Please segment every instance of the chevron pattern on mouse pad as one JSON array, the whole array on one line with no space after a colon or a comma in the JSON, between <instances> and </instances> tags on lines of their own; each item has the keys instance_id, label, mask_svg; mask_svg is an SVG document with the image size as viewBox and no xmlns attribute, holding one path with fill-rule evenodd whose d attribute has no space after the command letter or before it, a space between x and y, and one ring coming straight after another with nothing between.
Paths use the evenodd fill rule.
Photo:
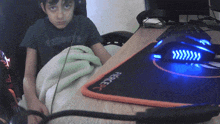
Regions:
<instances>
[{"instance_id":1,"label":"chevron pattern on mouse pad","mask_svg":"<svg viewBox=\"0 0 220 124\"><path fill-rule=\"evenodd\" d=\"M94 80L84 85L81 90L82 94L92 98L124 103L150 106L159 107L172 107L193 104L220 104L220 63L216 62L212 62L204 64L179 63L169 62L165 62L161 60L154 59L152 53L150 52L151 48L156 44L152 43L119 65L112 69L108 72Z\"/></svg>"}]
</instances>

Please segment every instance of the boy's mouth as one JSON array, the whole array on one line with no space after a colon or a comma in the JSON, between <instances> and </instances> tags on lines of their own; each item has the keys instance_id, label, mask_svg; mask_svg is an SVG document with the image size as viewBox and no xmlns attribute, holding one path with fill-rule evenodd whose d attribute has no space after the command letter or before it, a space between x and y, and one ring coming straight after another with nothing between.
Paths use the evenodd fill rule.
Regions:
<instances>
[{"instance_id":1,"label":"boy's mouth","mask_svg":"<svg viewBox=\"0 0 220 124\"><path fill-rule=\"evenodd\" d=\"M61 21L56 23L59 25L64 25L65 23L65 21Z\"/></svg>"}]
</instances>

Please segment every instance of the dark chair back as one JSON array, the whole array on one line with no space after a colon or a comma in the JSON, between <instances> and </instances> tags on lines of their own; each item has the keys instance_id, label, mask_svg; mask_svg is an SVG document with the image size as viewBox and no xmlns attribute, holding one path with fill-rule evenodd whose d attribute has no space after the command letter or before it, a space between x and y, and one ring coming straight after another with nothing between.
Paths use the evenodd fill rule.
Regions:
<instances>
[{"instance_id":1,"label":"dark chair back","mask_svg":"<svg viewBox=\"0 0 220 124\"><path fill-rule=\"evenodd\" d=\"M21 96L23 93L22 82L24 75L25 64L26 56L26 49L22 48L19 47L19 45L23 39L28 28L35 23L38 19L46 17L46 15L41 9L39 4L36 0L32 0L31 2L28 0L13 0L7 1L9 0L3 0L2 3L2 13L3 15L0 20L0 50L4 51L7 57L11 58L11 65L10 67L12 71L11 77L15 87L19 87L20 88L15 90L16 94L20 94L17 96ZM75 0L75 9L74 14L77 15L82 15L87 16L86 5L86 0ZM21 91L21 93L18 92Z\"/></svg>"}]
</instances>

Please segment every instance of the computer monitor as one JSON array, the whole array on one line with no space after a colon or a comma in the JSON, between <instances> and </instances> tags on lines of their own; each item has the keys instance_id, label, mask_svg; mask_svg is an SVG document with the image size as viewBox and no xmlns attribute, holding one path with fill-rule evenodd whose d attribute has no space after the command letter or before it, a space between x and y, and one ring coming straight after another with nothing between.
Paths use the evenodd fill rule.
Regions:
<instances>
[{"instance_id":1,"label":"computer monitor","mask_svg":"<svg viewBox=\"0 0 220 124\"><path fill-rule=\"evenodd\" d=\"M220 12L220 0L210 0L210 4L211 8L213 11L217 11Z\"/></svg>"},{"instance_id":2,"label":"computer monitor","mask_svg":"<svg viewBox=\"0 0 220 124\"><path fill-rule=\"evenodd\" d=\"M179 15L209 15L209 0L145 0L146 9L161 9L166 11L170 13L169 15L169 19L175 21L179 21Z\"/></svg>"}]
</instances>

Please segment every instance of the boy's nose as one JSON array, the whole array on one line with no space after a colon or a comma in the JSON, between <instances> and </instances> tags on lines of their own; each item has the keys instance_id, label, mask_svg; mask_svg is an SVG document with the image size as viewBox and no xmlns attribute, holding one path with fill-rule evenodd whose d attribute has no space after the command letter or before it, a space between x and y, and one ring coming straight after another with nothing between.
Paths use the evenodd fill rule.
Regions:
<instances>
[{"instance_id":1,"label":"boy's nose","mask_svg":"<svg viewBox=\"0 0 220 124\"><path fill-rule=\"evenodd\" d=\"M63 10L59 10L58 15L57 14L58 19L63 19L64 15L64 11Z\"/></svg>"}]
</instances>

